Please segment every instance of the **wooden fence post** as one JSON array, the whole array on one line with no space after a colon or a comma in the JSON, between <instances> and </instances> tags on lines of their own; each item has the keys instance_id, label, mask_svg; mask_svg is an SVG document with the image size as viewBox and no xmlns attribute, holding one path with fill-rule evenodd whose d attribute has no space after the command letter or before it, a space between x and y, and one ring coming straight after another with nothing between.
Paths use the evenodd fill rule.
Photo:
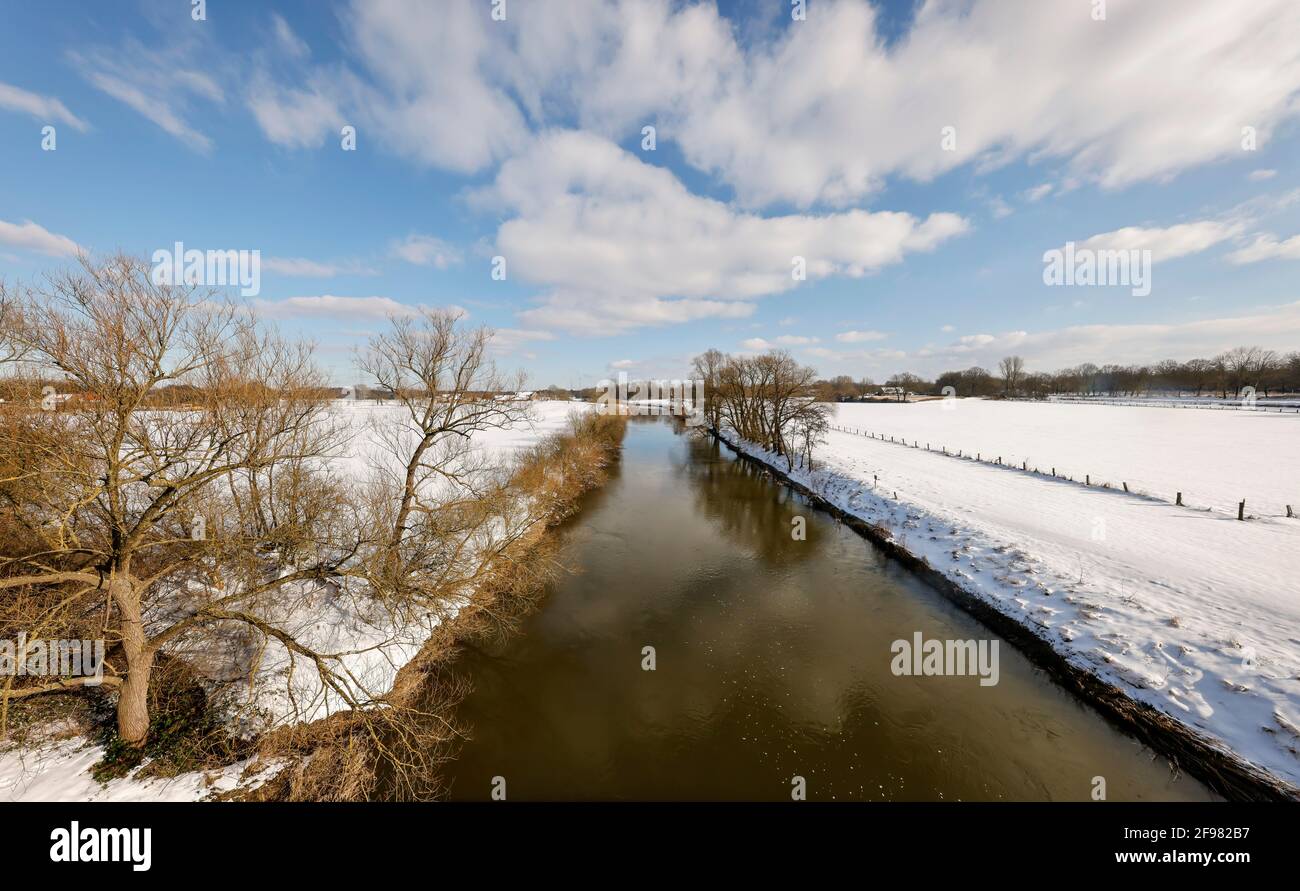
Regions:
<instances>
[{"instance_id":1,"label":"wooden fence post","mask_svg":"<svg viewBox=\"0 0 1300 891\"><path fill-rule=\"evenodd\" d=\"M1246 502L1247 501L1243 500L1239 502L1238 511L1238 520L1243 522L1244 518L1244 513Z\"/></svg>"},{"instance_id":2,"label":"wooden fence post","mask_svg":"<svg viewBox=\"0 0 1300 891\"><path fill-rule=\"evenodd\" d=\"M1183 492L1178 492L1176 496L1176 506L1183 506Z\"/></svg>"}]
</instances>

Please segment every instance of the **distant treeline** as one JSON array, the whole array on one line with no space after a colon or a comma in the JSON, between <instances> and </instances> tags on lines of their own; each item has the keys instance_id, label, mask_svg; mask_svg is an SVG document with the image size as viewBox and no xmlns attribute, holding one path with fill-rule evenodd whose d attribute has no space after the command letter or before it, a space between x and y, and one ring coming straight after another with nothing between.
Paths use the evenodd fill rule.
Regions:
<instances>
[{"instance_id":1,"label":"distant treeline","mask_svg":"<svg viewBox=\"0 0 1300 891\"><path fill-rule=\"evenodd\" d=\"M845 375L814 382L818 398L827 401L852 401L876 394L884 385L923 395L993 396L1044 397L1051 394L1067 394L1127 397L1157 394L1235 398L1248 386L1260 397L1300 392L1300 350L1284 354L1254 346L1233 348L1213 358L1181 361L1172 359L1149 365L1085 364L1052 372L1027 372L1022 357L1009 356L1001 360L995 372L978 366L945 372L931 381L907 372L893 375L881 386L864 377L858 380Z\"/></svg>"}]
</instances>

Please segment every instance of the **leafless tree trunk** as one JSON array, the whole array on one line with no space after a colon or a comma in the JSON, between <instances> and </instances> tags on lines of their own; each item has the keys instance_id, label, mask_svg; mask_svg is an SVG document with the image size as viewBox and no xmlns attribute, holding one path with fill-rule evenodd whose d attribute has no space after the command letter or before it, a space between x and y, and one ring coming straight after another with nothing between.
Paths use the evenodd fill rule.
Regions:
<instances>
[{"instance_id":1,"label":"leafless tree trunk","mask_svg":"<svg viewBox=\"0 0 1300 891\"><path fill-rule=\"evenodd\" d=\"M0 479L0 491L25 539L0 543L0 592L55 591L61 611L104 618L102 633L123 659L110 667L119 690L118 729L123 743L140 747L148 736L149 683L160 648L199 628L226 621L255 627L289 586L340 572L361 543L341 534L337 505L348 501L340 492L308 503L297 500L307 491L269 483L272 467L305 469L331 454L339 439L320 401L322 379L312 364L310 350L264 334L245 312L186 286L156 285L145 262L120 255L51 279L42 289L0 289L10 320L5 340L39 379L60 379L70 396L57 407L37 398L5 406L7 421L0 433L0 464L22 468L21 476ZM285 505L280 514L299 517L272 530L249 518L264 515L269 503L282 498L299 503ZM179 409L160 397L169 388L184 388L187 403ZM274 554L294 556L294 571L275 565Z\"/></svg>"}]
</instances>

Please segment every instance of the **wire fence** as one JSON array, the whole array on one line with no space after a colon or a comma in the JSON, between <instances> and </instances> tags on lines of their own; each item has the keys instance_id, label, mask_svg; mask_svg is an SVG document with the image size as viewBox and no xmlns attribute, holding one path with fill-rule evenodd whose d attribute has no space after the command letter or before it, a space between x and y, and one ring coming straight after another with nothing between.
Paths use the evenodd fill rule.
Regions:
<instances>
[{"instance_id":1,"label":"wire fence","mask_svg":"<svg viewBox=\"0 0 1300 891\"><path fill-rule=\"evenodd\" d=\"M1046 400L1051 403L1117 406L1220 410L1288 414L1300 414L1300 403L1288 400L1274 402L1230 400L1205 400L1161 398L1074 397L1065 396L1051 396Z\"/></svg>"},{"instance_id":2,"label":"wire fence","mask_svg":"<svg viewBox=\"0 0 1300 891\"><path fill-rule=\"evenodd\" d=\"M935 445L929 442L869 431L865 429L831 424L829 429L835 431L910 448L921 449L954 458L971 461L1090 488L1099 488L1183 507L1192 507L1184 502L1183 491L1176 492L1173 500L1130 488L1126 480L1113 485L1110 481L1094 480L1091 474L1084 473L1081 480L1065 472L1058 473L1057 466L1051 466L1049 471L1044 471L1037 465L1032 467L1027 459L1018 464L1014 462L1004 463L1002 455L984 459L982 452L952 451L944 444ZM1253 518L1246 513L1247 501L1243 498L1234 507L1238 520L1244 521ZM1294 506L1288 503L1285 507L1285 518L1295 518Z\"/></svg>"}]
</instances>

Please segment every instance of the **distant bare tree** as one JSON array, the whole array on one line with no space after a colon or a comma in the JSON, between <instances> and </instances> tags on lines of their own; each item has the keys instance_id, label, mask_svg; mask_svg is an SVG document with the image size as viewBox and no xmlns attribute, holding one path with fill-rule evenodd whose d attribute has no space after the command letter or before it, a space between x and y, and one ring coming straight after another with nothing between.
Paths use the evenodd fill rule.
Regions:
<instances>
[{"instance_id":1,"label":"distant bare tree","mask_svg":"<svg viewBox=\"0 0 1300 891\"><path fill-rule=\"evenodd\" d=\"M1224 376L1224 397L1239 394L1246 386L1261 390L1263 382L1278 362L1277 353L1257 346L1244 346L1231 349L1220 355L1216 360Z\"/></svg>"},{"instance_id":2,"label":"distant bare tree","mask_svg":"<svg viewBox=\"0 0 1300 891\"><path fill-rule=\"evenodd\" d=\"M704 407L706 423L711 429L717 429L721 419L721 401L718 395L722 370L727 358L717 349L711 349L693 359L693 368L696 379L703 381L705 403Z\"/></svg>"},{"instance_id":3,"label":"distant bare tree","mask_svg":"<svg viewBox=\"0 0 1300 891\"><path fill-rule=\"evenodd\" d=\"M797 458L811 459L811 450L825 432L831 408L827 403L816 401L815 370L799 364L786 352L772 352L756 356L730 357L711 351L695 361L696 370L715 369L717 382L711 398L718 417L714 429L725 429L786 458L788 469L792 469Z\"/></svg>"},{"instance_id":4,"label":"distant bare tree","mask_svg":"<svg viewBox=\"0 0 1300 891\"><path fill-rule=\"evenodd\" d=\"M1024 372L1024 362L1022 357L1014 355L1002 358L999 363L999 370L1003 379L1005 392L1013 394L1019 391L1021 386Z\"/></svg>"}]
</instances>

